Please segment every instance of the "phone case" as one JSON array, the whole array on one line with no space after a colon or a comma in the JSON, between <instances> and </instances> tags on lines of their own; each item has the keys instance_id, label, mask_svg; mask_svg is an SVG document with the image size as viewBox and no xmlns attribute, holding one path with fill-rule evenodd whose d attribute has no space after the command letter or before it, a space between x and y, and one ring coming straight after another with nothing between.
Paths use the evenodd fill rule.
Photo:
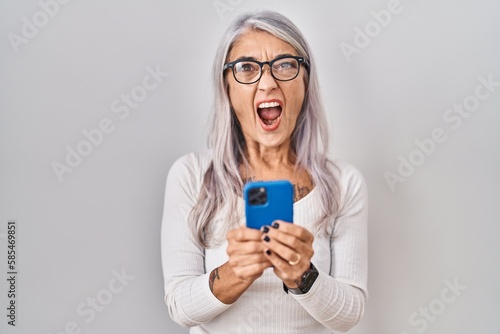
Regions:
<instances>
[{"instance_id":1,"label":"phone case","mask_svg":"<svg viewBox=\"0 0 500 334\"><path fill-rule=\"evenodd\" d=\"M293 221L293 186L288 180L278 180L276 181L263 181L247 183L244 188L246 223L247 227L258 229L265 225L271 225L274 220L281 220L292 223Z\"/></svg>"}]
</instances>

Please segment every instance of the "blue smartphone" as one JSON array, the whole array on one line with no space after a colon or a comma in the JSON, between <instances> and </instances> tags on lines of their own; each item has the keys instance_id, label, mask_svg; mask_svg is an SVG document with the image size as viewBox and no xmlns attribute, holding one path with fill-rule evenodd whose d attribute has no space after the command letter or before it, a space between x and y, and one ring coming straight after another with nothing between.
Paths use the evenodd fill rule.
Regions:
<instances>
[{"instance_id":1,"label":"blue smartphone","mask_svg":"<svg viewBox=\"0 0 500 334\"><path fill-rule=\"evenodd\" d=\"M275 181L269 181L249 182L244 187L245 211L247 227L258 229L265 225L272 225L274 220L281 220L292 223L293 221L293 186L288 180L277 180Z\"/></svg>"}]
</instances>

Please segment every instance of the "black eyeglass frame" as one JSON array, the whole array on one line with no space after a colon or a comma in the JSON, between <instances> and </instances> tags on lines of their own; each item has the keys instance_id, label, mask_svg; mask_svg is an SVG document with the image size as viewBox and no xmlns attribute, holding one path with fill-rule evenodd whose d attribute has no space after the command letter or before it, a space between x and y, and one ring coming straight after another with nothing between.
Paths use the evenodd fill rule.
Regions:
<instances>
[{"instance_id":1,"label":"black eyeglass frame","mask_svg":"<svg viewBox=\"0 0 500 334\"><path fill-rule=\"evenodd\" d=\"M251 59L240 59L224 64L223 71L227 70L228 68L232 69L233 76L236 81L241 84L252 84L257 82L261 79L263 72L263 66L267 64L270 68L270 72L273 78L279 81L290 81L294 79L299 75L301 66L300 66L303 62L309 69L309 62L304 58L306 57L288 55L284 55L274 59L270 61L261 62ZM286 58L292 58L298 61L298 67L297 74L293 78L287 79L280 79L276 77L273 73L272 67L273 63L277 61ZM251 82L247 83L239 81L236 77L236 74L234 69L234 65L240 62L252 62L258 64L260 67L260 74L257 79Z\"/></svg>"}]
</instances>

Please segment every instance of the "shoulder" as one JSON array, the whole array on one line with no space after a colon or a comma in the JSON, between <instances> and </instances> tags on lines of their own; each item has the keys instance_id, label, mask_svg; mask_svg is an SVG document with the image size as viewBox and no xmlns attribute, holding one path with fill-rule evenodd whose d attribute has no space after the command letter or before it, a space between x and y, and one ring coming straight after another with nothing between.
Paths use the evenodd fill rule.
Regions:
<instances>
[{"instance_id":1,"label":"shoulder","mask_svg":"<svg viewBox=\"0 0 500 334\"><path fill-rule=\"evenodd\" d=\"M212 160L212 155L210 150L206 150L199 152L192 152L179 157L172 165L169 170L167 178L167 183L172 182L188 184L197 188L201 183L206 172Z\"/></svg>"},{"instance_id":2,"label":"shoulder","mask_svg":"<svg viewBox=\"0 0 500 334\"><path fill-rule=\"evenodd\" d=\"M362 203L366 206L367 198L367 188L365 180L360 170L348 162L335 160L331 164L332 172L338 181L340 197L339 209L341 211L350 205L354 201Z\"/></svg>"},{"instance_id":3,"label":"shoulder","mask_svg":"<svg viewBox=\"0 0 500 334\"><path fill-rule=\"evenodd\" d=\"M339 182L341 186L358 186L364 185L365 181L363 176L359 169L353 165L345 161L333 160L331 163L331 167L332 171Z\"/></svg>"},{"instance_id":4,"label":"shoulder","mask_svg":"<svg viewBox=\"0 0 500 334\"><path fill-rule=\"evenodd\" d=\"M212 156L211 151L207 150L199 152L191 152L184 155L178 158L172 165L170 169L170 173L175 172L188 171L192 171L190 172L195 173L198 171L206 171L209 165L212 160Z\"/></svg>"}]
</instances>

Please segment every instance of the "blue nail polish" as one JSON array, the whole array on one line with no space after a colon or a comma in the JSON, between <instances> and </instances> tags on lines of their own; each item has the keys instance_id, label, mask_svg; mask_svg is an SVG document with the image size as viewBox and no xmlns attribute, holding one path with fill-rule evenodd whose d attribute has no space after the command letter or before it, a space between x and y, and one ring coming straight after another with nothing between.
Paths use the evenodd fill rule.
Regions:
<instances>
[{"instance_id":1,"label":"blue nail polish","mask_svg":"<svg viewBox=\"0 0 500 334\"><path fill-rule=\"evenodd\" d=\"M262 229L263 234L264 233L268 233L269 231L269 227L267 226L263 226Z\"/></svg>"},{"instance_id":2,"label":"blue nail polish","mask_svg":"<svg viewBox=\"0 0 500 334\"><path fill-rule=\"evenodd\" d=\"M272 227L276 229L280 228L279 227L279 223L275 222L273 222Z\"/></svg>"},{"instance_id":3,"label":"blue nail polish","mask_svg":"<svg viewBox=\"0 0 500 334\"><path fill-rule=\"evenodd\" d=\"M268 249L267 251L266 249L266 254L269 255L271 255L271 251Z\"/></svg>"},{"instance_id":4,"label":"blue nail polish","mask_svg":"<svg viewBox=\"0 0 500 334\"><path fill-rule=\"evenodd\" d=\"M265 236L264 239L264 241L269 242L270 240L271 239L267 236Z\"/></svg>"}]
</instances>

